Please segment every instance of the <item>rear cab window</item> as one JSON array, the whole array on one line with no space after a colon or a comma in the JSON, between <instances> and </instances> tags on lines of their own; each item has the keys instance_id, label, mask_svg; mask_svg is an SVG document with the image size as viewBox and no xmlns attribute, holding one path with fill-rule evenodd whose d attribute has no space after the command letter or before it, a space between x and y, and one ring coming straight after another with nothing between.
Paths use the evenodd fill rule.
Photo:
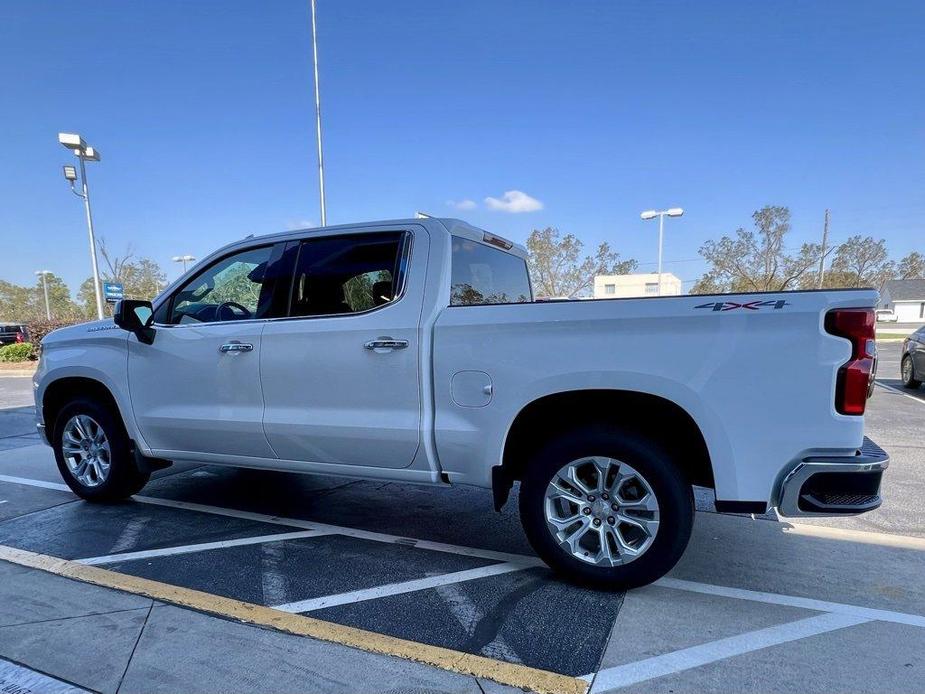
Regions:
<instances>
[{"instance_id":1,"label":"rear cab window","mask_svg":"<svg viewBox=\"0 0 925 694\"><path fill-rule=\"evenodd\" d=\"M465 306L491 304L532 303L532 293L526 261L519 256L458 236L452 236L451 294L450 306Z\"/></svg>"}]
</instances>

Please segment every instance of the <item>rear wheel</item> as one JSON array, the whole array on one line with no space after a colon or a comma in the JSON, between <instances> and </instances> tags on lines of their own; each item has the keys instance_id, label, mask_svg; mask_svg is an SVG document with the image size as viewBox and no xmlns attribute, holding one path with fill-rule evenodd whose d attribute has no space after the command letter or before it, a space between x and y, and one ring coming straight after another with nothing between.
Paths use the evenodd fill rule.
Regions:
<instances>
[{"instance_id":1,"label":"rear wheel","mask_svg":"<svg viewBox=\"0 0 925 694\"><path fill-rule=\"evenodd\" d=\"M90 399L79 398L71 401L62 408L56 420L53 437L53 446L58 467L62 477L75 494L89 501L109 501L127 498L141 490L150 477L149 473L139 472L132 455L131 445L122 423L117 414L108 407Z\"/></svg>"},{"instance_id":2,"label":"rear wheel","mask_svg":"<svg viewBox=\"0 0 925 694\"><path fill-rule=\"evenodd\" d=\"M531 545L549 566L568 579L605 588L625 589L651 583L671 569L683 554L692 530L694 507L691 485L664 449L656 442L634 433L588 427L559 436L540 449L529 462L520 493L520 512L523 525Z\"/></svg>"},{"instance_id":3,"label":"rear wheel","mask_svg":"<svg viewBox=\"0 0 925 694\"><path fill-rule=\"evenodd\" d=\"M923 382L916 377L913 361L910 355L905 355L901 364L901 374L903 385L907 388L912 389L916 389L920 387Z\"/></svg>"}]
</instances>

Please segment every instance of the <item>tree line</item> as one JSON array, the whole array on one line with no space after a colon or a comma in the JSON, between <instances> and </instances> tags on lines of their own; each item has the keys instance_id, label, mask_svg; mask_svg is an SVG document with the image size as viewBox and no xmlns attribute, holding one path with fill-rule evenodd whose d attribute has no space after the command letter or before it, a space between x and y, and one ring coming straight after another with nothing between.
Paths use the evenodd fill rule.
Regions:
<instances>
[{"instance_id":1,"label":"tree line","mask_svg":"<svg viewBox=\"0 0 925 694\"><path fill-rule=\"evenodd\" d=\"M72 323L96 318L95 294L92 277L88 277L80 286L74 298L63 279L50 272L44 279L38 276L35 285L24 286L0 280L0 320L29 322L45 320L46 315L45 296L43 282L47 282L50 314L55 322ZM152 300L166 283L166 275L155 260L145 257L136 257L130 247L121 256L112 252L101 238L98 247L100 259L100 282L118 282L123 284L125 297ZM111 308L108 304L104 306L107 314L111 314Z\"/></svg>"},{"instance_id":2,"label":"tree line","mask_svg":"<svg viewBox=\"0 0 925 694\"><path fill-rule=\"evenodd\" d=\"M791 214L789 208L781 206L766 206L752 213L753 229L738 228L733 235L705 242L698 251L709 267L690 289L692 294L732 293L827 288L881 287L889 279L925 279L925 254L914 251L897 261L891 260L885 240L859 234L824 249L819 243L804 243L794 249L786 245L791 229ZM606 242L599 245L594 254L583 254L583 243L572 234L562 235L556 227L532 231L527 241L531 276L535 295L541 297L578 297L590 293L595 275L632 273L639 266L634 259L622 259ZM820 282L820 259L824 264Z\"/></svg>"},{"instance_id":3,"label":"tree line","mask_svg":"<svg viewBox=\"0 0 925 694\"><path fill-rule=\"evenodd\" d=\"M791 215L788 207L766 206L752 214L754 229L739 228L734 235L708 241L699 249L710 268L692 287L691 294L764 291L782 291L799 289L872 287L879 290L890 279L925 279L925 254L914 251L897 261L891 259L884 239L876 239L872 236L856 235L823 251L821 244L804 242L797 248L787 248L786 241L791 229ZM825 263L820 283L819 270L821 258Z\"/></svg>"}]
</instances>

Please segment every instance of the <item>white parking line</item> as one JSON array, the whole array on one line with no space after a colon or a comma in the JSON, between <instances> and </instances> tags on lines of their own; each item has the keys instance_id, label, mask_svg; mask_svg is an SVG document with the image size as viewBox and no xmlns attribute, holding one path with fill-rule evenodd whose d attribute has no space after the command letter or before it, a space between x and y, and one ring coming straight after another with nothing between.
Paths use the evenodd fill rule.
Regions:
<instances>
[{"instance_id":1,"label":"white parking line","mask_svg":"<svg viewBox=\"0 0 925 694\"><path fill-rule=\"evenodd\" d=\"M925 551L925 537L897 535L868 531L861 531L842 528L793 523L786 519L782 519L784 534L816 537L889 547Z\"/></svg>"},{"instance_id":2,"label":"white parking line","mask_svg":"<svg viewBox=\"0 0 925 694\"><path fill-rule=\"evenodd\" d=\"M409 538L319 523L187 502L152 497L134 496L134 501L282 525L321 530L353 537L426 549L527 565L542 566L541 560L536 557ZM785 605L825 612L844 614L861 618L925 627L925 616L916 615L799 597L720 586L666 577L657 581L655 585L682 590L771 604ZM9 482L52 489L70 490L65 485L4 475L0 475L0 482Z\"/></svg>"},{"instance_id":3,"label":"white parking line","mask_svg":"<svg viewBox=\"0 0 925 694\"><path fill-rule=\"evenodd\" d=\"M539 558L530 556L405 537L383 533L290 518L286 518L213 506L153 497L136 496L132 498L138 502L247 519L276 524L325 530L331 533L379 542L399 544L427 550L443 552L494 560L504 562L513 562L538 566L544 565Z\"/></svg>"},{"instance_id":4,"label":"white parking line","mask_svg":"<svg viewBox=\"0 0 925 694\"><path fill-rule=\"evenodd\" d=\"M332 534L325 530L307 530L301 531L249 537L228 540L169 547L149 550L112 554L75 560L81 564L96 565L156 557L161 557L234 547L327 535Z\"/></svg>"},{"instance_id":5,"label":"white parking line","mask_svg":"<svg viewBox=\"0 0 925 694\"><path fill-rule=\"evenodd\" d=\"M70 488L64 484L31 479L5 475L0 475L0 482L7 482L41 488L48 489L71 492Z\"/></svg>"},{"instance_id":6,"label":"white parking line","mask_svg":"<svg viewBox=\"0 0 925 694\"><path fill-rule=\"evenodd\" d=\"M507 561L542 566L542 562L538 557L431 541L321 523L299 519L274 516L253 512L169 499L135 495L132 499L137 502L231 517L285 526L324 530L337 534L380 542L401 544L427 550L443 552L488 559L503 562ZM62 484L0 474L0 481L62 491L71 491L66 485Z\"/></svg>"},{"instance_id":7,"label":"white parking line","mask_svg":"<svg viewBox=\"0 0 925 694\"><path fill-rule=\"evenodd\" d=\"M274 606L274 609L295 613L307 612L334 606L353 603L459 583L476 579L518 571L530 568L533 564L507 562L466 570L444 574L371 588L283 604Z\"/></svg>"},{"instance_id":8,"label":"white parking line","mask_svg":"<svg viewBox=\"0 0 925 694\"><path fill-rule=\"evenodd\" d=\"M888 385L875 380L876 385L899 394L912 400L922 405L925 405L925 400L922 399L893 386Z\"/></svg>"},{"instance_id":9,"label":"white parking line","mask_svg":"<svg viewBox=\"0 0 925 694\"><path fill-rule=\"evenodd\" d=\"M596 694L679 672L754 651L868 622L865 618L845 614L827 613L726 638L606 669L594 675L587 675L585 679L593 678L592 694Z\"/></svg>"},{"instance_id":10,"label":"white parking line","mask_svg":"<svg viewBox=\"0 0 925 694\"><path fill-rule=\"evenodd\" d=\"M713 595L769 604L788 606L811 610L841 614L869 620L875 620L921 627L925 627L925 616L904 613L806 598L695 582L668 577L657 580L653 585L696 593Z\"/></svg>"}]
</instances>

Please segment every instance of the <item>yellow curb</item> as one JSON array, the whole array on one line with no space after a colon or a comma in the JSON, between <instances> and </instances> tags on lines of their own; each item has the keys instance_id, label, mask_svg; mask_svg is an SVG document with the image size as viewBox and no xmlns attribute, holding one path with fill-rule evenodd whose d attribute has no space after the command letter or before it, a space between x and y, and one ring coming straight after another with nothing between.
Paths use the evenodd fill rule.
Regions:
<instances>
[{"instance_id":1,"label":"yellow curb","mask_svg":"<svg viewBox=\"0 0 925 694\"><path fill-rule=\"evenodd\" d=\"M0 545L0 560L88 583L134 594L243 622L275 629L284 632L348 646L369 652L407 659L453 672L491 680L506 685L548 694L586 694L588 682L578 678L431 645L419 643L305 616L152 580L119 573L51 556Z\"/></svg>"}]
</instances>

